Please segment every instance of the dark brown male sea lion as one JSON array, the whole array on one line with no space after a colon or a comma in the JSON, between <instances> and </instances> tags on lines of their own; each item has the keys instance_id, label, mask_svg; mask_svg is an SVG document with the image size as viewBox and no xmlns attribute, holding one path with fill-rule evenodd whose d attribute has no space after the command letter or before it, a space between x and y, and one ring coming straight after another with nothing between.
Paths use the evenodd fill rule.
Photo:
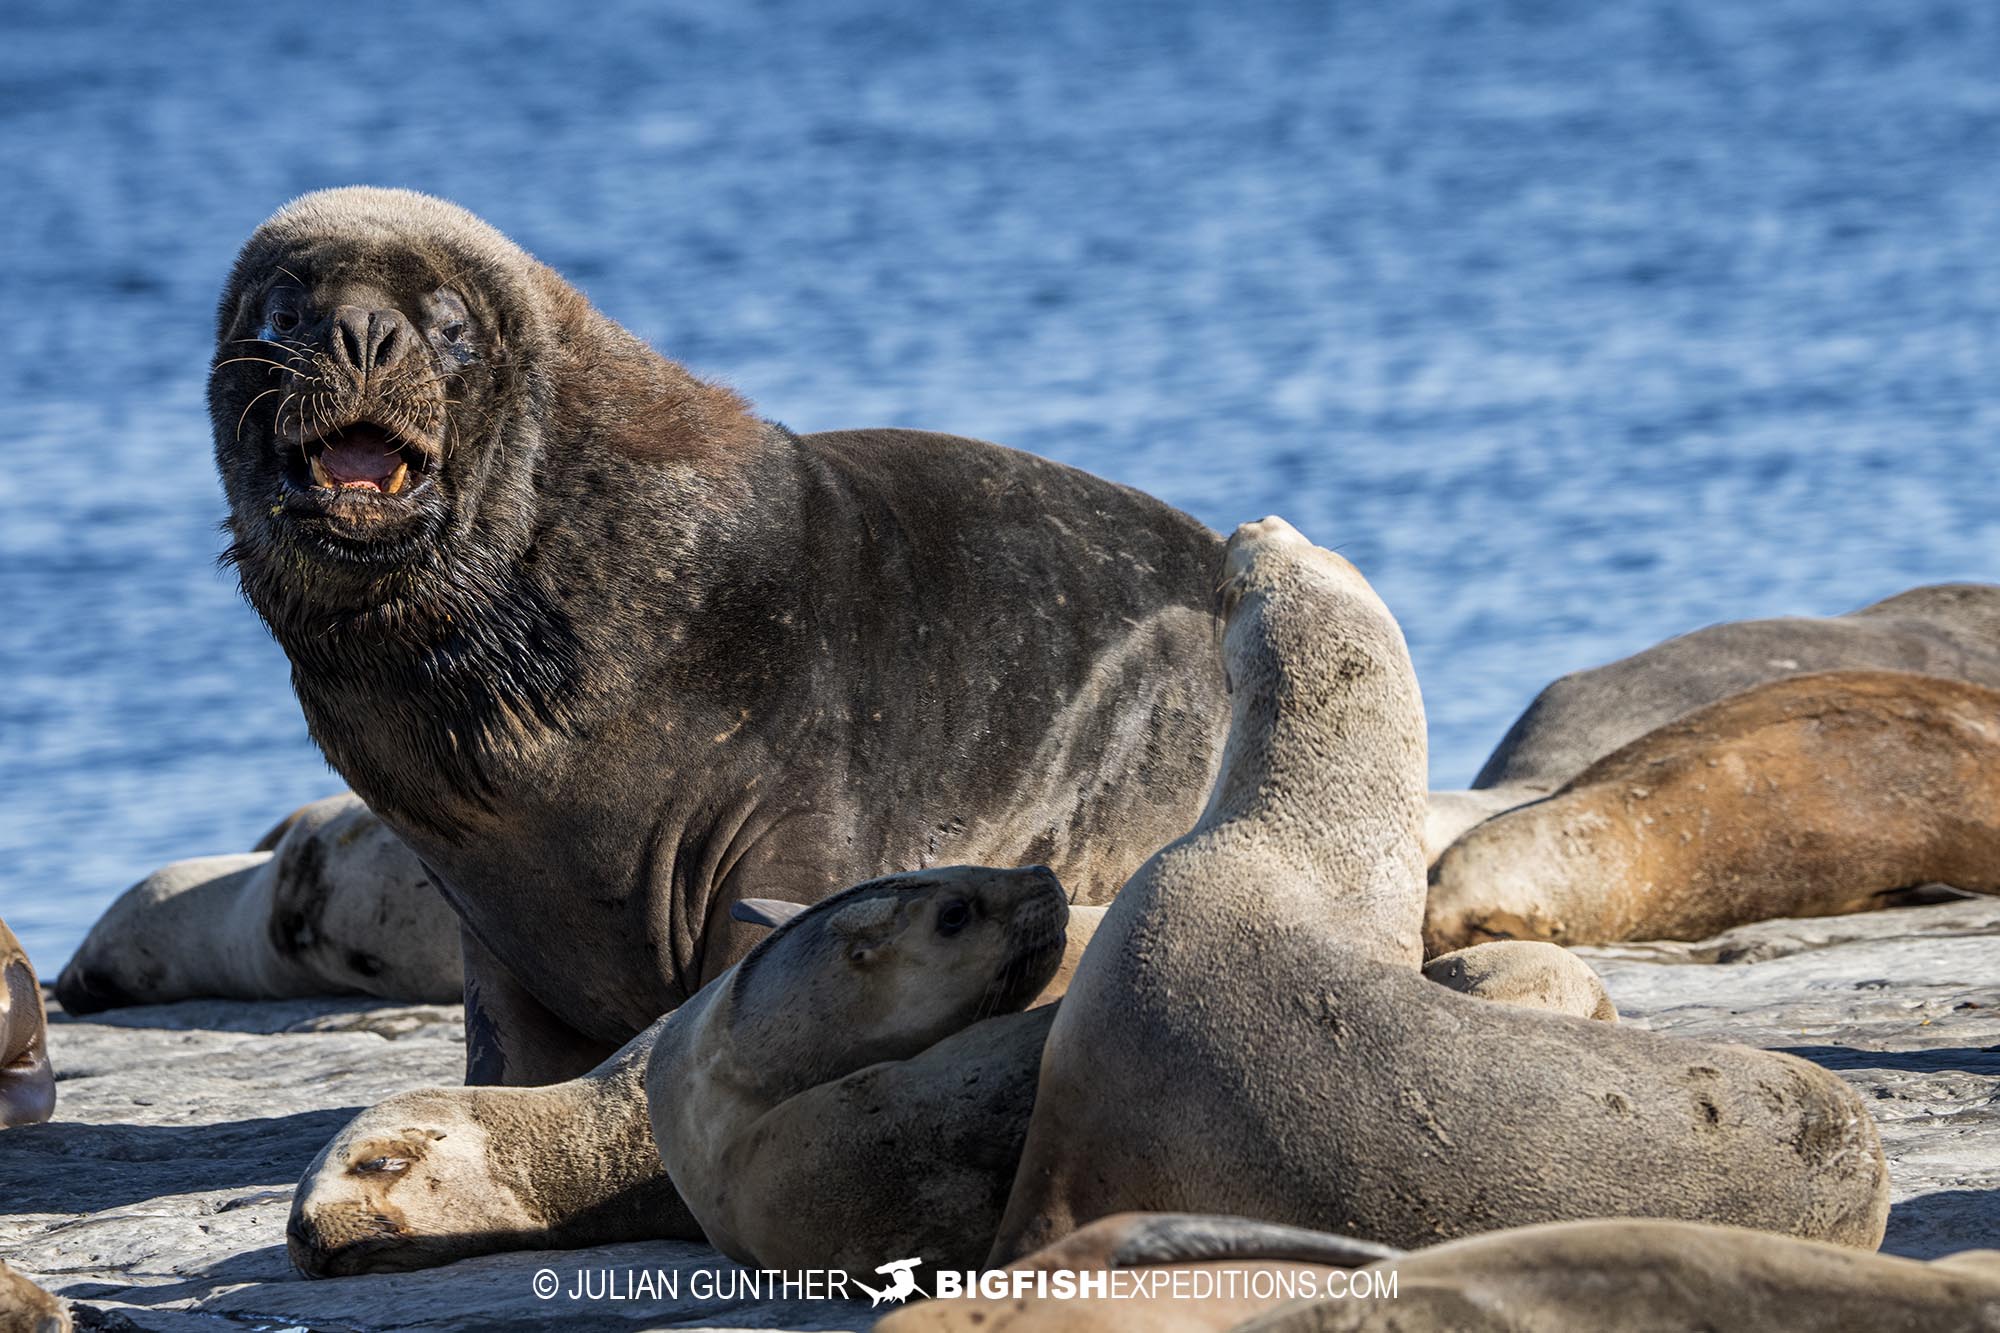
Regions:
<instances>
[{"instance_id":1,"label":"dark brown male sea lion","mask_svg":"<svg viewBox=\"0 0 2000 1333\"><path fill-rule=\"evenodd\" d=\"M729 920L730 903L750 895L806 902L879 873L953 862L1051 865L1085 902L1103 902L1145 855L1192 822L1214 770L1226 721L1209 607L1221 546L1198 522L1142 494L1036 457L965 439L895 429L796 436L646 347L492 227L453 205L409 192L355 188L309 194L279 211L246 242L221 297L209 403L241 586L287 653L310 731L337 770L433 871L464 924L469 1079L539 1083L582 1073L731 964L757 934Z\"/></svg>"}]
</instances>

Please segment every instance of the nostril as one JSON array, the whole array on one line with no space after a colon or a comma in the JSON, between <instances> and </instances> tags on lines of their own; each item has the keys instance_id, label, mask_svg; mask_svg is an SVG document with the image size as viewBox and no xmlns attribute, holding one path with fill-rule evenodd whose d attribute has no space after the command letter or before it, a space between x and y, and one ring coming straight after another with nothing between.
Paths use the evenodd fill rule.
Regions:
<instances>
[{"instance_id":1,"label":"nostril","mask_svg":"<svg viewBox=\"0 0 2000 1333\"><path fill-rule=\"evenodd\" d=\"M364 349L364 333L353 318L344 316L336 321L339 346L349 364L357 370L365 370L367 365Z\"/></svg>"},{"instance_id":2,"label":"nostril","mask_svg":"<svg viewBox=\"0 0 2000 1333\"><path fill-rule=\"evenodd\" d=\"M394 364L399 347L398 331L392 323L388 328L381 333L375 347L373 361L377 367L384 367Z\"/></svg>"}]
</instances>

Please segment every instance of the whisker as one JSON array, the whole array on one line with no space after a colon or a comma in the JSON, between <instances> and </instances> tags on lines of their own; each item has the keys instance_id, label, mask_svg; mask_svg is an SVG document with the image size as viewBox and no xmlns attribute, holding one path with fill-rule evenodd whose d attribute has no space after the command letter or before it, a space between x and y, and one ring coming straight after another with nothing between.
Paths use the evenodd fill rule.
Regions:
<instances>
[{"instance_id":1,"label":"whisker","mask_svg":"<svg viewBox=\"0 0 2000 1333\"><path fill-rule=\"evenodd\" d=\"M283 392L283 385L261 392L250 400L239 417L239 421L235 431L235 438L240 441L241 433L249 412L261 399L270 395Z\"/></svg>"}]
</instances>

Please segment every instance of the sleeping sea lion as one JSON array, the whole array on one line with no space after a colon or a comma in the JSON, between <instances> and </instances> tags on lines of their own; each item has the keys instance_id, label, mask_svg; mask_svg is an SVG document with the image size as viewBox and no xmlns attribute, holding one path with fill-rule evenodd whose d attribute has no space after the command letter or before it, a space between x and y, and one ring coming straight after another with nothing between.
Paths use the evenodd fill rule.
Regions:
<instances>
[{"instance_id":1,"label":"sleeping sea lion","mask_svg":"<svg viewBox=\"0 0 2000 1333\"><path fill-rule=\"evenodd\" d=\"M645 346L494 228L456 206L406 191L352 188L305 195L274 214L244 245L222 294L208 398L242 590L288 655L309 730L334 767L432 871L463 924L470 1082L547 1083L586 1071L739 959L757 937L729 908L751 894L807 903L872 875L945 863L1049 864L1086 904L1104 902L1145 854L1192 821L1216 765L1224 725L1209 603L1220 542L1197 521L1135 491L990 443L896 429L797 436Z\"/></svg>"},{"instance_id":2,"label":"sleeping sea lion","mask_svg":"<svg viewBox=\"0 0 2000 1333\"><path fill-rule=\"evenodd\" d=\"M1557 793L1487 821L1462 836L1431 868L1425 932L1427 948L1445 951L1488 939L1541 939L1568 945L1651 939L1699 940L1748 921L1862 912L1907 889L1934 882L1978 892L2000 892L2000 691L1938 677L1894 672L1836 672L1790 678L1755 687L1661 727L1590 766Z\"/></svg>"},{"instance_id":3,"label":"sleeping sea lion","mask_svg":"<svg viewBox=\"0 0 2000 1333\"><path fill-rule=\"evenodd\" d=\"M455 1001L463 993L457 921L414 855L350 792L303 806L274 829L274 850L190 859L168 864L125 892L101 915L54 985L66 1011L84 1015L112 1007L204 997L271 999L311 995L364 994L412 1002Z\"/></svg>"},{"instance_id":4,"label":"sleeping sea lion","mask_svg":"<svg viewBox=\"0 0 2000 1333\"><path fill-rule=\"evenodd\" d=\"M2000 585L1944 584L1916 587L1842 616L1775 618L1716 624L1672 638L1619 661L1566 675L1546 687L1512 725L1467 790L1433 792L1425 842L1433 861L1460 835L1483 819L1553 792L1598 760L1648 732L1748 688L1795 675L1837 670L1910 671L2000 688Z\"/></svg>"}]
</instances>

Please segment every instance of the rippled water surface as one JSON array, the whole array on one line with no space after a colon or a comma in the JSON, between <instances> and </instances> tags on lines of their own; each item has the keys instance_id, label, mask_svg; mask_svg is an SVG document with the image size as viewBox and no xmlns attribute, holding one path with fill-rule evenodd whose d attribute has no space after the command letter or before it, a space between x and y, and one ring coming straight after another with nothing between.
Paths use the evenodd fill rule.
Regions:
<instances>
[{"instance_id":1,"label":"rippled water surface","mask_svg":"<svg viewBox=\"0 0 2000 1333\"><path fill-rule=\"evenodd\" d=\"M201 399L213 298L236 245L276 204L307 188L361 181L433 190L481 211L663 350L729 381L794 429L900 423L1000 439L1154 491L1218 527L1276 510L1359 563L1403 620L1427 693L1436 784L1459 785L1545 680L1717 618L1842 610L1920 581L2000 578L1993 448L2000 398L2000 5L1799 0L1298 5L484 4L334 12L296 4L11 3L0 28L0 820L0 912L52 972L110 896L165 859L244 847L291 805L339 787L307 741L280 655L214 563L221 506Z\"/></svg>"}]
</instances>

